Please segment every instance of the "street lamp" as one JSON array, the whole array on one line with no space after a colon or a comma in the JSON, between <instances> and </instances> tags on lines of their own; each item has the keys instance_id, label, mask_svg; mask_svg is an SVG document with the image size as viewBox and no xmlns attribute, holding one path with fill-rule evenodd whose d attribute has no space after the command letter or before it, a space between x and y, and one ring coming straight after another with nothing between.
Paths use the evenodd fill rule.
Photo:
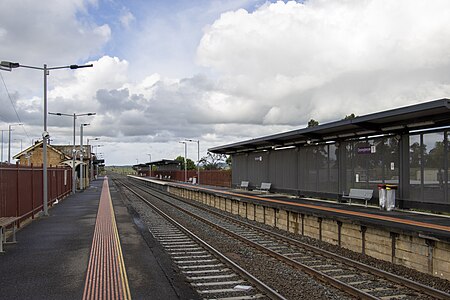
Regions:
<instances>
[{"instance_id":1,"label":"street lamp","mask_svg":"<svg viewBox=\"0 0 450 300\"><path fill-rule=\"evenodd\" d=\"M1 145L1 159L0 163L1 165L4 161L3 160L3 154L4 138L4 132L9 130L4 129L6 130L0 130L2 132Z\"/></svg>"},{"instance_id":2,"label":"street lamp","mask_svg":"<svg viewBox=\"0 0 450 300\"><path fill-rule=\"evenodd\" d=\"M199 186L200 184L200 151L199 140L187 139L186 140L186 141L191 142L196 142L197 144L198 155L197 166L197 178Z\"/></svg>"},{"instance_id":3,"label":"street lamp","mask_svg":"<svg viewBox=\"0 0 450 300\"><path fill-rule=\"evenodd\" d=\"M36 67L32 66L22 65L18 63L14 63L9 61L0 61L0 70L10 71L14 68L20 67L39 70L43 71L44 75L44 92L43 96L44 104L43 130L42 136L43 138L43 172L43 207L44 215L47 216L48 214L48 194L47 159L47 140L49 137L47 130L47 78L50 70L65 69L76 69L89 67L93 67L93 64L85 65L73 65L53 67L47 67L47 64L44 64L43 67Z\"/></svg>"},{"instance_id":4,"label":"street lamp","mask_svg":"<svg viewBox=\"0 0 450 300\"><path fill-rule=\"evenodd\" d=\"M184 180L186 183L187 179L187 142L183 141L178 142L184 144L184 153L185 151L184 156Z\"/></svg>"},{"instance_id":5,"label":"street lamp","mask_svg":"<svg viewBox=\"0 0 450 300\"><path fill-rule=\"evenodd\" d=\"M97 156L101 153L98 153L98 147L102 147L105 145L93 145L93 149L95 147L94 151L96 159L99 157ZM98 173L98 161L97 164L94 166L96 170L96 176Z\"/></svg>"},{"instance_id":6,"label":"street lamp","mask_svg":"<svg viewBox=\"0 0 450 300\"><path fill-rule=\"evenodd\" d=\"M80 155L80 159L81 163L80 168L80 190L83 190L84 188L84 174L83 169L84 157L83 138L83 127L90 125L89 123L84 123L80 125L80 151L81 149Z\"/></svg>"},{"instance_id":7,"label":"street lamp","mask_svg":"<svg viewBox=\"0 0 450 300\"><path fill-rule=\"evenodd\" d=\"M55 113L49 112L48 114L52 115L73 117L73 146L72 155L73 153L72 160L72 169L73 167L72 174L73 180L72 190L72 194L76 194L76 170L75 166L76 150L75 137L76 139L76 118L80 116L89 116L96 115L96 113L89 113L77 114L75 113L71 114L59 113Z\"/></svg>"},{"instance_id":8,"label":"street lamp","mask_svg":"<svg viewBox=\"0 0 450 300\"><path fill-rule=\"evenodd\" d=\"M8 147L8 164L10 164L10 160L11 154L10 156L11 146L11 136L12 126L17 126L15 125L19 126L24 124L21 123L16 123L18 124L9 124Z\"/></svg>"}]
</instances>

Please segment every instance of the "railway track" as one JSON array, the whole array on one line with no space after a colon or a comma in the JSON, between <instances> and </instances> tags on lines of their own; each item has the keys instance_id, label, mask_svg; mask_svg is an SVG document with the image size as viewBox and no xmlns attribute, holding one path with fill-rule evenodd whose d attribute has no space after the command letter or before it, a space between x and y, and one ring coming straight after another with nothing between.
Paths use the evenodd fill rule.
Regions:
<instances>
[{"instance_id":1,"label":"railway track","mask_svg":"<svg viewBox=\"0 0 450 300\"><path fill-rule=\"evenodd\" d=\"M450 299L450 294L432 288L409 280L348 259L301 242L228 216L216 210L207 208L201 205L162 193L161 191L151 190L147 187L133 183L134 187L159 199L193 217L279 260L292 267L300 269L310 275L321 281L331 285L355 297L362 299Z\"/></svg>"},{"instance_id":2,"label":"railway track","mask_svg":"<svg viewBox=\"0 0 450 300\"><path fill-rule=\"evenodd\" d=\"M153 210L154 214L151 219L151 223L147 224L150 232L170 256L179 269L194 288L203 299L241 300L252 299L263 299L286 300L283 296L249 273L221 253L161 210L149 201L136 192L129 186L116 180L116 184L126 188Z\"/></svg>"}]
</instances>

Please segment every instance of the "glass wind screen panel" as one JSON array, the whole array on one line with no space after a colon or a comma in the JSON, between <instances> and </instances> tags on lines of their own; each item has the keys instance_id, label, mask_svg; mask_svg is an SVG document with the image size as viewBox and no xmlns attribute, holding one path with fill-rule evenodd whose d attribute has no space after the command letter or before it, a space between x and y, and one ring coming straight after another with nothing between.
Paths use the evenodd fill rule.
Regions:
<instances>
[{"instance_id":1,"label":"glass wind screen panel","mask_svg":"<svg viewBox=\"0 0 450 300\"><path fill-rule=\"evenodd\" d=\"M307 158L306 165L306 176L305 180L306 184L306 189L310 191L316 191L317 189L317 179L316 154L317 150L316 147L305 147L306 153L306 160Z\"/></svg>"},{"instance_id":2,"label":"glass wind screen panel","mask_svg":"<svg viewBox=\"0 0 450 300\"><path fill-rule=\"evenodd\" d=\"M383 139L384 148L383 151L383 178L385 183L399 185L399 170L400 162L399 143L397 139L393 137Z\"/></svg>"},{"instance_id":3,"label":"glass wind screen panel","mask_svg":"<svg viewBox=\"0 0 450 300\"><path fill-rule=\"evenodd\" d=\"M339 173L337 157L337 150L338 152L336 145L332 144L331 144L328 151L329 157L329 185L328 192L330 192L339 193L338 188L338 177Z\"/></svg>"},{"instance_id":4,"label":"glass wind screen panel","mask_svg":"<svg viewBox=\"0 0 450 300\"><path fill-rule=\"evenodd\" d=\"M410 135L409 152L409 160L410 166L409 170L410 174L409 173L410 181L410 200L421 201L422 199L421 190L422 192L422 157L423 147L421 143L420 135Z\"/></svg>"},{"instance_id":5,"label":"glass wind screen panel","mask_svg":"<svg viewBox=\"0 0 450 300\"><path fill-rule=\"evenodd\" d=\"M423 164L423 199L425 202L436 203L445 203L444 182L445 163L444 156L445 155L444 148L444 132L434 133L423 134L423 156L422 160Z\"/></svg>"},{"instance_id":6,"label":"glass wind screen panel","mask_svg":"<svg viewBox=\"0 0 450 300\"><path fill-rule=\"evenodd\" d=\"M385 176L383 166L383 159L386 152L388 152L387 147L384 139L380 139L376 140L370 140L367 150L368 152L370 148L370 152L364 155L368 161L368 166L369 186L373 188L374 187L376 188L378 184L383 183Z\"/></svg>"},{"instance_id":7,"label":"glass wind screen panel","mask_svg":"<svg viewBox=\"0 0 450 300\"><path fill-rule=\"evenodd\" d=\"M345 145L345 171L346 169L345 187L344 191L341 192L346 193L348 193L349 189L353 187L354 187L355 175L353 166L354 162L353 157L354 159L354 151L353 142L346 142Z\"/></svg>"},{"instance_id":8,"label":"glass wind screen panel","mask_svg":"<svg viewBox=\"0 0 450 300\"><path fill-rule=\"evenodd\" d=\"M354 157L353 161L354 169L353 187L358 188L368 188L369 178L368 167L372 160L373 152L372 154L373 149L372 145L367 141L359 141L354 143Z\"/></svg>"},{"instance_id":9,"label":"glass wind screen panel","mask_svg":"<svg viewBox=\"0 0 450 300\"><path fill-rule=\"evenodd\" d=\"M317 162L318 176L318 182L319 188L318 188L320 192L328 192L329 190L329 169L328 164L329 166L328 159L328 145L322 145L316 147L316 154L315 154Z\"/></svg>"}]
</instances>

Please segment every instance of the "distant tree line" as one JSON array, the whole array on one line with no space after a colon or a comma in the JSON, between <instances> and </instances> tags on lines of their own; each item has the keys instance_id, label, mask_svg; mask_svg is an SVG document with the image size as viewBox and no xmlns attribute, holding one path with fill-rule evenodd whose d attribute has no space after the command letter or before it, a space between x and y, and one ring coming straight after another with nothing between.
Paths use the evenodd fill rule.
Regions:
<instances>
[{"instance_id":1,"label":"distant tree line","mask_svg":"<svg viewBox=\"0 0 450 300\"><path fill-rule=\"evenodd\" d=\"M318 121L314 119L310 119L307 124L307 126L308 128L315 127L319 125L319 121ZM354 119L359 116L357 116L353 113L350 114L345 116L342 120L347 120Z\"/></svg>"},{"instance_id":2,"label":"distant tree line","mask_svg":"<svg viewBox=\"0 0 450 300\"><path fill-rule=\"evenodd\" d=\"M214 170L225 169L231 167L231 157L223 154L219 154L208 152L206 156L202 157L200 160L200 168L204 170ZM194 170L198 168L195 162L188 158L186 160L186 166L187 170ZM184 169L184 157L178 156L175 160L179 162L181 166L181 169Z\"/></svg>"}]
</instances>

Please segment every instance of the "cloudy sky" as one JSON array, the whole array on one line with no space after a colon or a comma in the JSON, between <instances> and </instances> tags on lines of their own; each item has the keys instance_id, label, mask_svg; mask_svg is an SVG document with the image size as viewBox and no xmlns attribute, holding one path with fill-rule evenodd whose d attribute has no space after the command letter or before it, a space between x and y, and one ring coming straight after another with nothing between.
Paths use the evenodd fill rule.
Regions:
<instances>
[{"instance_id":1,"label":"cloudy sky","mask_svg":"<svg viewBox=\"0 0 450 300\"><path fill-rule=\"evenodd\" d=\"M81 122L91 124L84 128L84 138L100 137L97 150L103 154L107 165L136 164L151 160L172 159L184 153L184 146L178 142L187 139L200 140L201 156L205 156L207 148L303 127L312 118L324 123L341 119L351 112L360 115L450 96L450 2L446 0L343 0L275 1L253 0L136 0L132 1L118 0L1 0L0 19L0 59L32 66L57 66L92 63L94 68L74 70L65 69L51 71L48 84L48 111L70 114L96 112L96 117L85 116L77 118L77 136ZM25 126L13 126L11 152L16 153L40 137L43 129L43 71L19 68L10 72L0 71L0 129L7 130L9 125L22 122ZM72 144L73 119L49 115L48 121L52 144ZM196 144L188 143L188 156L195 161L197 156ZM7 159L7 131L4 131L4 160Z\"/></svg>"}]
</instances>

